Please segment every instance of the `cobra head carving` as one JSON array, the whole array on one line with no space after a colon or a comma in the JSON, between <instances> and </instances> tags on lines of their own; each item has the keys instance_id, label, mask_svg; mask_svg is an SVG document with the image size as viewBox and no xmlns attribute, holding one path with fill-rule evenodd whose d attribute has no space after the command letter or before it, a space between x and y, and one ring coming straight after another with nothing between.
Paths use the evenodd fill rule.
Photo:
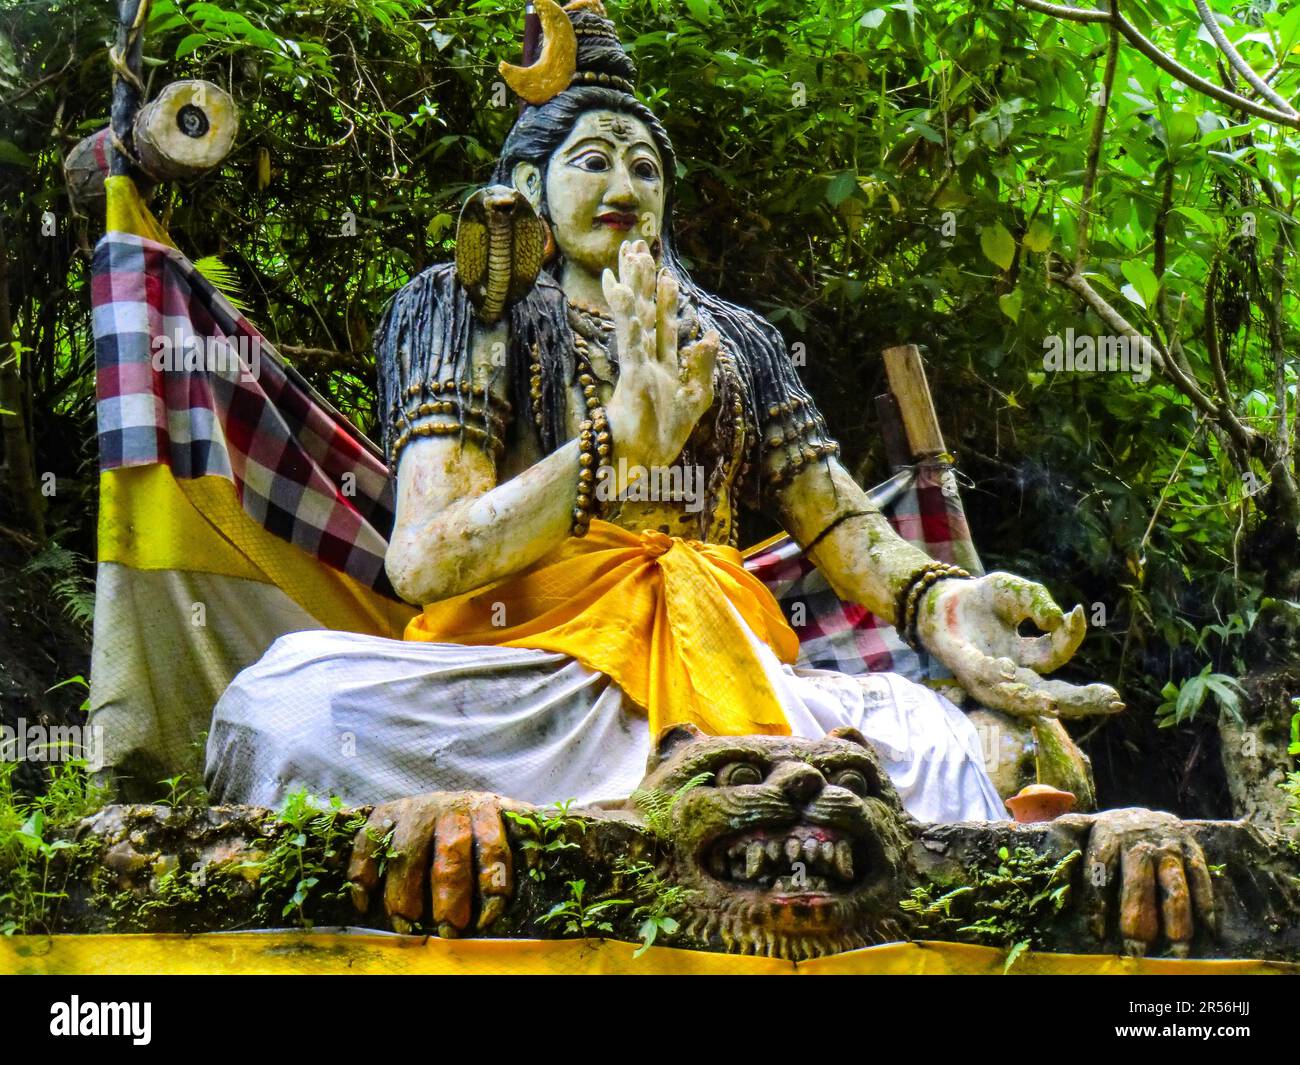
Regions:
<instances>
[{"instance_id":1,"label":"cobra head carving","mask_svg":"<svg viewBox=\"0 0 1300 1065\"><path fill-rule=\"evenodd\" d=\"M508 305L526 295L536 280L543 261L545 238L543 225L528 200L515 189L504 185L494 185L476 191L463 206L457 228L455 267L457 275L482 321L491 325L499 320Z\"/></svg>"}]
</instances>

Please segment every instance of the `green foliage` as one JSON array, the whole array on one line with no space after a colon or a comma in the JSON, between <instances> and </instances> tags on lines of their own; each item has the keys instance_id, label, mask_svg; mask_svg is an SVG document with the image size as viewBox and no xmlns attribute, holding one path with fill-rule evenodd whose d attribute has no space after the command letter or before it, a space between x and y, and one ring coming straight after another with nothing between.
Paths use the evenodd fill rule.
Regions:
<instances>
[{"instance_id":1,"label":"green foliage","mask_svg":"<svg viewBox=\"0 0 1300 1065\"><path fill-rule=\"evenodd\" d=\"M94 618L94 582L86 573L89 563L86 557L51 541L25 565L24 574L44 574L50 581L50 593L71 620L88 633Z\"/></svg>"},{"instance_id":2,"label":"green foliage","mask_svg":"<svg viewBox=\"0 0 1300 1065\"><path fill-rule=\"evenodd\" d=\"M1158 724L1163 728L1181 724L1194 718L1204 704L1207 695L1213 694L1220 708L1240 723L1244 723L1240 710L1240 700L1244 692L1239 683L1229 675L1211 672L1212 666L1208 663L1199 674L1183 681L1179 684L1167 683L1161 693L1165 700L1157 710Z\"/></svg>"},{"instance_id":3,"label":"green foliage","mask_svg":"<svg viewBox=\"0 0 1300 1065\"><path fill-rule=\"evenodd\" d=\"M258 919L275 921L292 915L297 923L309 929L314 924L311 908L318 904L343 898L348 889L338 874L350 851L357 834L365 825L365 818L355 811L347 810L337 795L324 801L304 791L289 793L269 824L276 832L276 841L264 858L243 862L240 867L256 875L259 890ZM385 866L392 856L388 848L390 837L386 840L381 858ZM331 882L342 886L329 888Z\"/></svg>"},{"instance_id":4,"label":"green foliage","mask_svg":"<svg viewBox=\"0 0 1300 1065\"><path fill-rule=\"evenodd\" d=\"M1300 828L1300 770L1291 770L1279 785L1282 791L1287 795L1291 817L1287 823L1289 827ZM1300 757L1300 696L1291 701L1298 711L1291 717L1289 754Z\"/></svg>"},{"instance_id":5,"label":"green foliage","mask_svg":"<svg viewBox=\"0 0 1300 1065\"><path fill-rule=\"evenodd\" d=\"M673 915L687 906L699 892L665 880L651 862L621 856L615 865L616 876L628 883L636 906L631 912L631 922L637 926L640 945L633 954L634 958L639 957L655 943L660 934L671 935L677 931L679 923Z\"/></svg>"},{"instance_id":6,"label":"green foliage","mask_svg":"<svg viewBox=\"0 0 1300 1065\"><path fill-rule=\"evenodd\" d=\"M619 909L633 904L631 899L607 898L589 902L586 898L586 884L584 880L565 881L569 891L569 897L553 906L547 913L540 916L537 922L544 928L559 926L566 934L585 936L613 932L612 918Z\"/></svg>"},{"instance_id":7,"label":"green foliage","mask_svg":"<svg viewBox=\"0 0 1300 1065\"><path fill-rule=\"evenodd\" d=\"M636 790L632 796L632 801L640 810L647 828L657 839L666 840L672 833L672 816L676 806L687 793L697 787L710 782L713 778L713 774L707 771L696 775L687 781L673 793L655 792L644 790Z\"/></svg>"},{"instance_id":8,"label":"green foliage","mask_svg":"<svg viewBox=\"0 0 1300 1065\"><path fill-rule=\"evenodd\" d=\"M17 792L12 781L18 763L0 759L0 934L47 932L53 924L60 904L67 896L66 886L74 866L79 845L59 835L104 804L106 793L92 782L81 760L51 763L45 793L32 799Z\"/></svg>"},{"instance_id":9,"label":"green foliage","mask_svg":"<svg viewBox=\"0 0 1300 1065\"><path fill-rule=\"evenodd\" d=\"M504 815L513 822L528 831L529 837L520 842L520 847L528 864L528 877L538 882L545 881L547 874L545 860L549 857L554 859L560 852L579 848L580 844L570 838L573 833L585 833L587 825L583 819L568 816L568 810L574 800L570 799L555 804L549 808L525 812L506 810Z\"/></svg>"},{"instance_id":10,"label":"green foliage","mask_svg":"<svg viewBox=\"0 0 1300 1065\"><path fill-rule=\"evenodd\" d=\"M216 255L197 258L193 264L196 270L226 297L234 308L246 314L250 308L243 300L238 289L238 278L236 272L228 266Z\"/></svg>"},{"instance_id":11,"label":"green foliage","mask_svg":"<svg viewBox=\"0 0 1300 1065\"><path fill-rule=\"evenodd\" d=\"M1017 847L1014 852L1003 846L998 852L999 864L995 872L977 868L970 882L940 894L934 884L919 886L899 905L913 917L915 935L953 932L972 942L1002 947L1008 951L1003 970L1008 971L1024 951L1040 944L1050 922L1069 902L1071 872L1082 854L1076 849L1058 860L1027 847Z\"/></svg>"}]
</instances>

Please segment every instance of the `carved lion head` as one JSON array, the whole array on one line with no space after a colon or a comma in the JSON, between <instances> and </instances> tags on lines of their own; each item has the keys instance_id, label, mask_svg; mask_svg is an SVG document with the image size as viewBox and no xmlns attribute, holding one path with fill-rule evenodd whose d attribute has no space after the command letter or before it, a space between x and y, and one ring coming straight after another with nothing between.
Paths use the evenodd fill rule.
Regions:
<instances>
[{"instance_id":1,"label":"carved lion head","mask_svg":"<svg viewBox=\"0 0 1300 1065\"><path fill-rule=\"evenodd\" d=\"M665 878L686 889L686 900L674 915L680 923L675 940L684 945L800 960L902 937L902 916L898 904L904 890L904 863L913 825L868 741L855 729L839 728L819 740L767 736L709 737L690 725L672 726L661 734L635 802L669 847Z\"/></svg>"}]
</instances>

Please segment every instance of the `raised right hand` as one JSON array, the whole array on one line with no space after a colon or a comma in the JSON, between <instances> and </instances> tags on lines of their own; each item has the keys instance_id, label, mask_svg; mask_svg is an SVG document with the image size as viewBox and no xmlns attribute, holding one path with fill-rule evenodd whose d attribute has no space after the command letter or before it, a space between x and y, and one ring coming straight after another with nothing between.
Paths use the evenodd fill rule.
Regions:
<instances>
[{"instance_id":1,"label":"raised right hand","mask_svg":"<svg viewBox=\"0 0 1300 1065\"><path fill-rule=\"evenodd\" d=\"M646 241L624 242L619 251L619 278L606 268L603 275L604 292L614 318L620 374L607 409L616 455L647 468L669 464L678 457L692 430L713 402L713 372L721 338L712 328L697 341L678 351L678 283L667 270L658 270Z\"/></svg>"}]
</instances>

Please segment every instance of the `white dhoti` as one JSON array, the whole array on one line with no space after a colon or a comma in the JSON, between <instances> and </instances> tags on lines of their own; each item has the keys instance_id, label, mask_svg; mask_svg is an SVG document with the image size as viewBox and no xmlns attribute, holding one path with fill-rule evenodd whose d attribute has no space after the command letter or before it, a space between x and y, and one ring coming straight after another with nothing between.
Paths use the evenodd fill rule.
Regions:
<instances>
[{"instance_id":1,"label":"white dhoti","mask_svg":"<svg viewBox=\"0 0 1300 1065\"><path fill-rule=\"evenodd\" d=\"M293 790L338 796L351 804L378 803L428 791L481 790L540 805L571 799L580 805L629 797L643 777L651 741L645 716L610 678L561 653L521 648L402 641L315 629L282 636L255 665L239 674L215 707L207 748L207 781L212 801L276 807ZM963 713L939 694L892 673L853 675L787 666L751 632L751 641L795 735L814 739L839 726L853 726L870 739L909 812L922 821L1006 820L1005 809L983 767L976 730Z\"/></svg>"}]
</instances>

